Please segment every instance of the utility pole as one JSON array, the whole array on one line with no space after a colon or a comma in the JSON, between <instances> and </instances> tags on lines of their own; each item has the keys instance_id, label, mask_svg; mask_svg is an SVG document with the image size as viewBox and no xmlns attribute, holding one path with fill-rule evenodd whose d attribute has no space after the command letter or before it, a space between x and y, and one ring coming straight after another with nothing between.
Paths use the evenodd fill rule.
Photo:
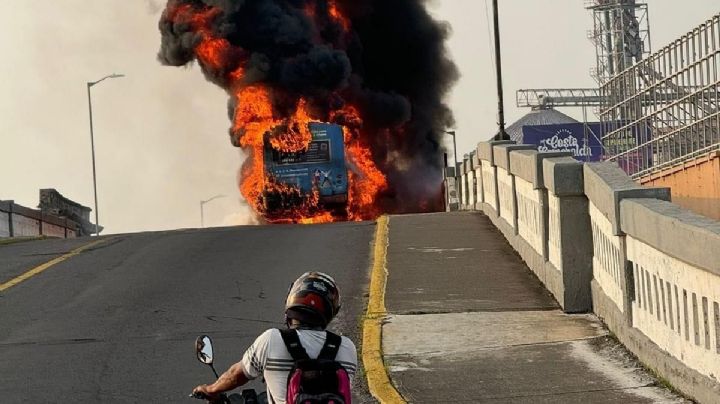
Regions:
<instances>
[{"instance_id":1,"label":"utility pole","mask_svg":"<svg viewBox=\"0 0 720 404\"><path fill-rule=\"evenodd\" d=\"M499 131L497 136L498 140L511 140L505 130L504 107L503 85L502 80L502 65L501 61L500 38L499 21L498 0L493 0L494 33L495 47L496 70L496 74L498 97L498 121Z\"/></svg>"}]
</instances>

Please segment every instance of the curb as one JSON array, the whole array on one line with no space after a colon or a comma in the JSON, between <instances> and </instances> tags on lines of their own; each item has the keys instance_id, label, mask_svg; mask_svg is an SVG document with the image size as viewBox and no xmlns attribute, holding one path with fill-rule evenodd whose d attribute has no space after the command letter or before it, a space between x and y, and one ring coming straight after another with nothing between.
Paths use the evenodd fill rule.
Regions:
<instances>
[{"instance_id":1,"label":"curb","mask_svg":"<svg viewBox=\"0 0 720 404\"><path fill-rule=\"evenodd\" d=\"M9 245L26 242L33 241L51 239L50 237L44 236L32 236L28 237L4 237L0 238L0 246Z\"/></svg>"},{"instance_id":2,"label":"curb","mask_svg":"<svg viewBox=\"0 0 720 404\"><path fill-rule=\"evenodd\" d=\"M386 370L382 354L382 323L387 314L384 301L387 274L386 263L388 240L388 232L389 216L383 216L378 219L375 233L368 306L363 324L363 334L362 359L370 392L380 403L403 404L407 403L393 385Z\"/></svg>"}]
</instances>

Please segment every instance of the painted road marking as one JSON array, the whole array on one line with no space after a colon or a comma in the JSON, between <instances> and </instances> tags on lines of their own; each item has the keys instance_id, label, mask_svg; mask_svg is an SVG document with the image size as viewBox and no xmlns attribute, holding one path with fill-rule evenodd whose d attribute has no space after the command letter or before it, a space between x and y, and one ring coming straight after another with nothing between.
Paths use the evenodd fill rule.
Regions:
<instances>
[{"instance_id":1,"label":"painted road marking","mask_svg":"<svg viewBox=\"0 0 720 404\"><path fill-rule=\"evenodd\" d=\"M88 249L108 241L110 238L99 240L86 244L71 251L65 254L47 262L36 267L14 278L7 282L0 284L0 292L1 292L19 284L32 277L43 272L51 267L83 252Z\"/></svg>"},{"instance_id":2,"label":"painted road marking","mask_svg":"<svg viewBox=\"0 0 720 404\"><path fill-rule=\"evenodd\" d=\"M363 323L363 335L362 358L369 389L372 395L381 403L396 404L405 404L406 402L392 384L386 370L382 355L382 322L387 314L385 303L385 293L387 277L386 259L388 243L388 233L389 217L383 216L377 220L377 226L375 235L368 306L365 319Z\"/></svg>"}]
</instances>

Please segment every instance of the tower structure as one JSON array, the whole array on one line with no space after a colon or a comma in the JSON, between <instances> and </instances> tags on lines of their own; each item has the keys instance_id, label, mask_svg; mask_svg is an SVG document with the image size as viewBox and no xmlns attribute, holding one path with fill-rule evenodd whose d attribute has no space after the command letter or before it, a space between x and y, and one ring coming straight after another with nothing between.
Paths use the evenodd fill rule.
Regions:
<instances>
[{"instance_id":1,"label":"tower structure","mask_svg":"<svg viewBox=\"0 0 720 404\"><path fill-rule=\"evenodd\" d=\"M639 3L635 0L586 0L585 7L593 13L593 28L587 33L596 50L596 66L589 71L598 84L598 88L527 89L519 90L516 95L517 107L543 108L564 107L582 107L583 119L587 123L588 108L592 108L595 113L602 117L602 111L607 110L619 100L625 100L628 94L635 94L634 83L611 82L612 78L647 57L651 51L650 28L647 3ZM623 122L637 119L642 113L641 106L638 101L633 108L625 108L622 116L613 117L616 121L603 124L603 134L597 133L589 134L598 137L617 129L610 126L618 121Z\"/></svg>"},{"instance_id":2,"label":"tower structure","mask_svg":"<svg viewBox=\"0 0 720 404\"><path fill-rule=\"evenodd\" d=\"M591 74L601 87L614 76L649 56L651 52L650 29L647 3L639 3L635 0L588 0L585 7L593 12L593 29L588 33L588 37L595 46L596 52L596 67L591 70Z\"/></svg>"}]
</instances>

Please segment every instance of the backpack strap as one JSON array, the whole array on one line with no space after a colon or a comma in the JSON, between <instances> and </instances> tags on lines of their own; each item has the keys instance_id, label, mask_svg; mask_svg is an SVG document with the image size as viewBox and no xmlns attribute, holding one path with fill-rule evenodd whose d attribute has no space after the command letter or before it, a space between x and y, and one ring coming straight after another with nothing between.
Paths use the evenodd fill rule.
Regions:
<instances>
[{"instance_id":1,"label":"backpack strap","mask_svg":"<svg viewBox=\"0 0 720 404\"><path fill-rule=\"evenodd\" d=\"M322 360L335 360L341 344L342 338L336 334L326 331L326 339L318 358Z\"/></svg>"},{"instance_id":2,"label":"backpack strap","mask_svg":"<svg viewBox=\"0 0 720 404\"><path fill-rule=\"evenodd\" d=\"M292 357L294 361L306 360L310 359L305 349L301 344L296 330L292 329L280 329L280 333L286 347Z\"/></svg>"}]
</instances>

